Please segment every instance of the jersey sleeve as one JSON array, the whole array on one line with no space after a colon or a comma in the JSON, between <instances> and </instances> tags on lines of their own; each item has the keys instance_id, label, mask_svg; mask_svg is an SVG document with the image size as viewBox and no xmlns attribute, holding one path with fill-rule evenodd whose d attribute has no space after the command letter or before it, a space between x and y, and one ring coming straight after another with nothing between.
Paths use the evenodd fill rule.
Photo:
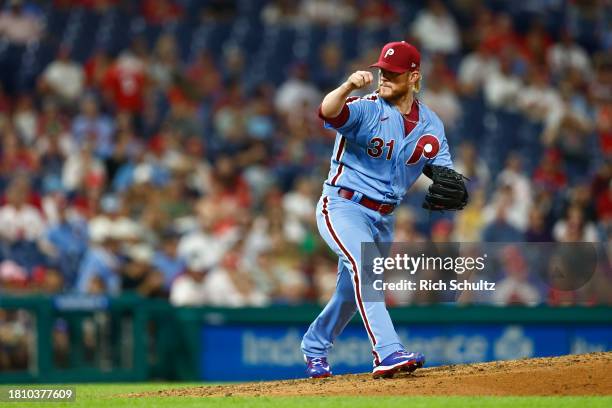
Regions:
<instances>
[{"instance_id":1,"label":"jersey sleeve","mask_svg":"<svg viewBox=\"0 0 612 408\"><path fill-rule=\"evenodd\" d=\"M432 126L432 132L438 139L440 146L438 154L433 158L428 160L428 163L434 165L441 166L449 168L454 169L452 160L447 139L446 138L443 123L437 117Z\"/></svg>"},{"instance_id":2,"label":"jersey sleeve","mask_svg":"<svg viewBox=\"0 0 612 408\"><path fill-rule=\"evenodd\" d=\"M323 116L319 107L319 117L324 120L324 127L328 129L335 129L344 136L348 136L355 135L359 129L363 124L368 123L370 118L376 116L377 112L377 106L374 99L365 97L348 97L339 115L334 118L327 118Z\"/></svg>"}]
</instances>

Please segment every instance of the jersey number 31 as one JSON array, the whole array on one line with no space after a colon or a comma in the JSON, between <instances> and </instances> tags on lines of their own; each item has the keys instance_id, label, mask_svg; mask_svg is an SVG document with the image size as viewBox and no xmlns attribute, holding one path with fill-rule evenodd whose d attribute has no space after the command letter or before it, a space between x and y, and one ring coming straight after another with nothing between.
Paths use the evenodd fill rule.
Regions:
<instances>
[{"instance_id":1,"label":"jersey number 31","mask_svg":"<svg viewBox=\"0 0 612 408\"><path fill-rule=\"evenodd\" d=\"M417 163L423 156L429 159L435 158L440 150L440 145L438 139L434 136L430 134L425 134L420 137L416 143L413 151L410 157L406 162L406 165L412 165ZM368 155L374 158L381 158L386 149L385 160L391 160L392 156L395 140L391 140L385 144L384 140L379 137L374 137L369 141L367 151Z\"/></svg>"},{"instance_id":2,"label":"jersey number 31","mask_svg":"<svg viewBox=\"0 0 612 408\"><path fill-rule=\"evenodd\" d=\"M395 140L391 140L385 144L383 139L378 137L374 137L369 141L368 146L369 146L367 150L368 155L374 158L380 158L383 154L386 149L388 153L384 156L386 160L390 160L392 156L393 149Z\"/></svg>"}]
</instances>

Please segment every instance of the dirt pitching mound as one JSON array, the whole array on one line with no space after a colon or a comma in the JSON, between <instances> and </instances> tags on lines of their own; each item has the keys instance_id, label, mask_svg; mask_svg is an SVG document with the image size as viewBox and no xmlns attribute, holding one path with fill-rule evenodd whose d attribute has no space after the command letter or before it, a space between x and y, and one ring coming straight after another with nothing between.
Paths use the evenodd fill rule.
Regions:
<instances>
[{"instance_id":1,"label":"dirt pitching mound","mask_svg":"<svg viewBox=\"0 0 612 408\"><path fill-rule=\"evenodd\" d=\"M411 395L426 396L447 396L452 395L475 396L519 396L612 395L612 352L607 352L549 358L542 358L463 365L455 365L421 369L411 374L398 375L392 379L373 380L370 374L343 375L321 380L307 379L249 383L218 386L206 386L167 390L143 394L133 394L129 396L164 396L213 397L236 396L337 396L357 395L368 396L407 396Z\"/></svg>"}]
</instances>

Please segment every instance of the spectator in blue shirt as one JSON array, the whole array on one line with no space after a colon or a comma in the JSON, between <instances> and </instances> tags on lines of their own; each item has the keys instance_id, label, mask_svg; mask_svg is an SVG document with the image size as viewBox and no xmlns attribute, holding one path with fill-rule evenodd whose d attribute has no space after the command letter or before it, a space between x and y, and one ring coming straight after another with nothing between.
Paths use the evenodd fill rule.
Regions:
<instances>
[{"instance_id":1,"label":"spectator in blue shirt","mask_svg":"<svg viewBox=\"0 0 612 408\"><path fill-rule=\"evenodd\" d=\"M113 232L112 230L113 226L111 221L100 217L91 221L89 227L89 232L91 244L79 266L76 288L79 293L88 293L90 286L92 280L102 282L107 294L116 295L120 294L121 284L121 279L119 273L120 262L117 256L118 246L118 241L112 236Z\"/></svg>"},{"instance_id":2,"label":"spectator in blue shirt","mask_svg":"<svg viewBox=\"0 0 612 408\"><path fill-rule=\"evenodd\" d=\"M100 114L97 102L93 96L86 96L81 103L81 114L74 119L72 127L73 136L79 146L87 142L93 143L96 156L102 159L106 159L112 155L114 148L114 142L113 138L114 132L114 126L113 122L108 116Z\"/></svg>"},{"instance_id":3,"label":"spectator in blue shirt","mask_svg":"<svg viewBox=\"0 0 612 408\"><path fill-rule=\"evenodd\" d=\"M164 288L169 289L175 277L185 270L185 264L183 260L179 258L177 251L178 242L180 237L178 233L171 229L164 232L161 237L161 245L159 250L155 254L152 261L152 265L158 270L161 271L164 277Z\"/></svg>"},{"instance_id":4,"label":"spectator in blue shirt","mask_svg":"<svg viewBox=\"0 0 612 408\"><path fill-rule=\"evenodd\" d=\"M68 201L64 198L60 198L57 206L58 214L58 219L56 223L52 224L46 232L41 243L42 250L53 260L53 262L58 268L67 284L71 286L75 283L77 271L82 258L87 248L87 225L84 219L74 214L69 214Z\"/></svg>"}]
</instances>

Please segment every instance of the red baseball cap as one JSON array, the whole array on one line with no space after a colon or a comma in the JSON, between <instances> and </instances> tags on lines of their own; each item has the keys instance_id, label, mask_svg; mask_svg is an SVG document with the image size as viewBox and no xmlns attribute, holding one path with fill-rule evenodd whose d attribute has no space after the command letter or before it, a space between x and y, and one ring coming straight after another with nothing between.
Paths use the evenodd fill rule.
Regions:
<instances>
[{"instance_id":1,"label":"red baseball cap","mask_svg":"<svg viewBox=\"0 0 612 408\"><path fill-rule=\"evenodd\" d=\"M404 41L399 42L392 42L388 43L383 47L378 60L376 63L371 65L370 67L376 67L400 74L408 71L412 71L418 69L420 65L420 53L414 46Z\"/></svg>"}]
</instances>

